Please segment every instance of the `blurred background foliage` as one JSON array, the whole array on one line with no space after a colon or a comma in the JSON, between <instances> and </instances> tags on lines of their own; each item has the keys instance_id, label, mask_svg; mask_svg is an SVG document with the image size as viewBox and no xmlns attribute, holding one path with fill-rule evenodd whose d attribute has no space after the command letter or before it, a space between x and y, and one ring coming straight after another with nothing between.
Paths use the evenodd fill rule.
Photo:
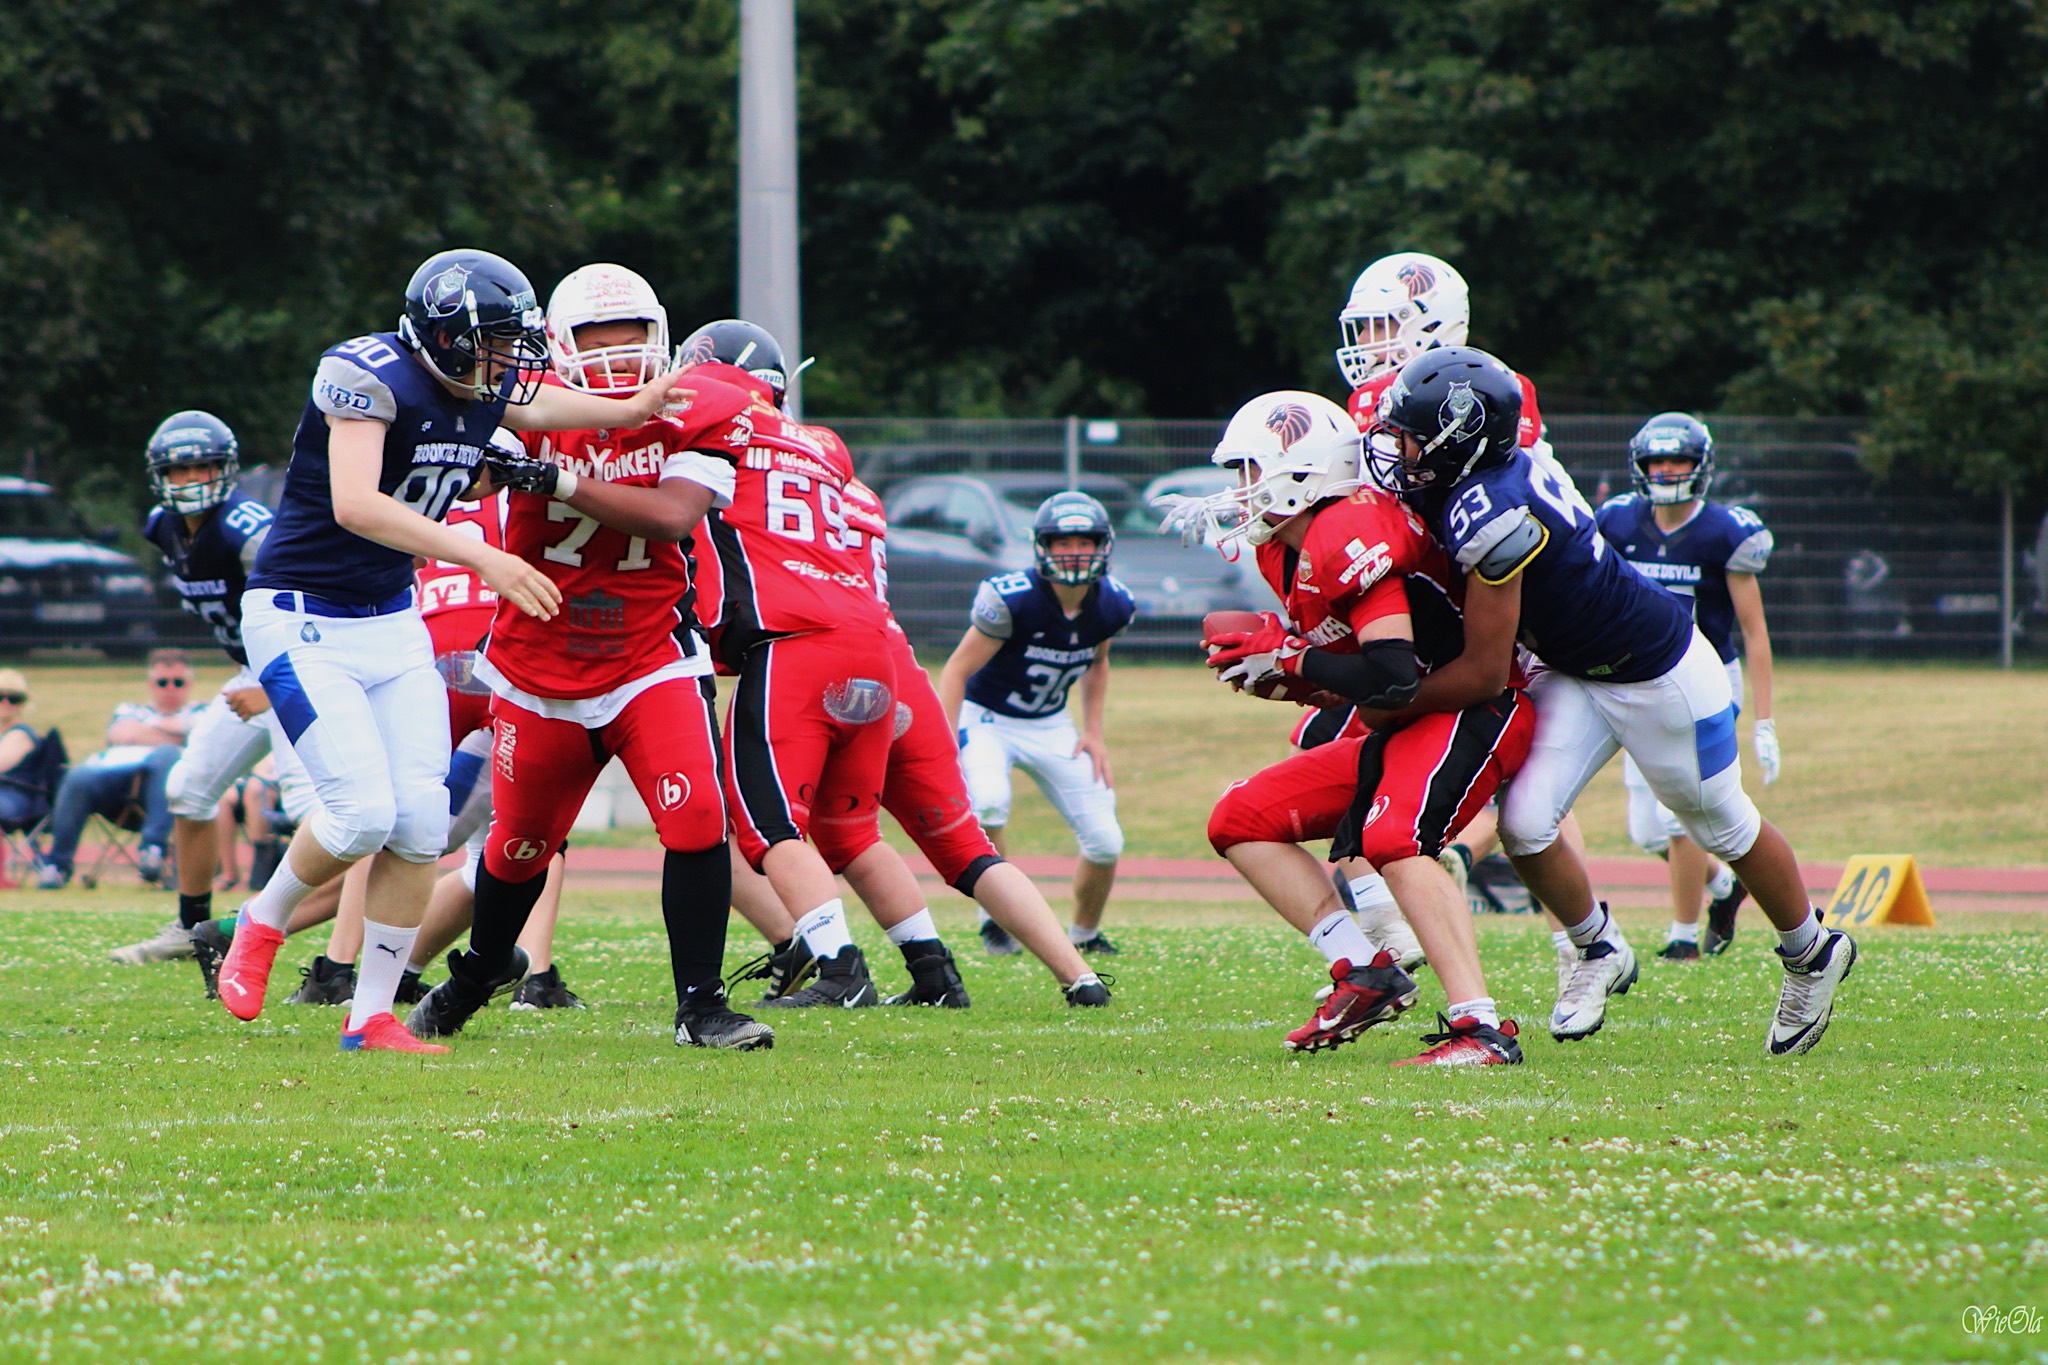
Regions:
<instances>
[{"instance_id":1,"label":"blurred background foliage","mask_svg":"<svg viewBox=\"0 0 2048 1365\"><path fill-rule=\"evenodd\" d=\"M1292 0L800 0L808 402L815 414L1222 416L1260 389L1295 384L1337 394L1335 314L1357 269L1385 251L1415 247L1449 257L1473 285L1474 339L1536 378L1549 410L1823 413L1864 417L1868 459L1896 477L1968 489L2048 490L2048 10L2019 0ZM404 279L432 249L470 243L508 254L545 290L570 267L617 259L652 278L681 331L735 307L735 0L445 0L48 0L0 10L0 288L15 345L0 403L0 471L32 466L90 502L140 496L138 449L160 416L185 405L212 407L237 427L253 460L283 455L315 355L338 338L394 324Z\"/></svg>"}]
</instances>

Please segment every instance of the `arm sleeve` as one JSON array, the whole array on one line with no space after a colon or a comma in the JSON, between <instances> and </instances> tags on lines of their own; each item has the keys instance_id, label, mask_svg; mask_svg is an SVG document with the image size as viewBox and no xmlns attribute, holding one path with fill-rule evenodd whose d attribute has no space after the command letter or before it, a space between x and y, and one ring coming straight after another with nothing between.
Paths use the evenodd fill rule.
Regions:
<instances>
[{"instance_id":1,"label":"arm sleeve","mask_svg":"<svg viewBox=\"0 0 2048 1365\"><path fill-rule=\"evenodd\" d=\"M658 482L682 479L696 483L712 491L714 508L723 509L732 506L736 487L736 466L730 461L692 450L677 452L666 457Z\"/></svg>"},{"instance_id":2,"label":"arm sleeve","mask_svg":"<svg viewBox=\"0 0 2048 1365\"><path fill-rule=\"evenodd\" d=\"M1348 698L1368 709L1398 710L1412 702L1419 688L1420 672L1412 641L1391 639L1364 642L1358 655L1340 654L1313 648L1301 659L1301 676L1318 686Z\"/></svg>"},{"instance_id":3,"label":"arm sleeve","mask_svg":"<svg viewBox=\"0 0 2048 1365\"><path fill-rule=\"evenodd\" d=\"M974 628L994 639L1008 640L1013 632L1012 615L1007 601L991 582L984 580L978 587L971 611L971 622Z\"/></svg>"},{"instance_id":4,"label":"arm sleeve","mask_svg":"<svg viewBox=\"0 0 2048 1365\"><path fill-rule=\"evenodd\" d=\"M397 409L396 399L388 385L374 374L340 357L331 355L322 357L312 385L312 400L321 412L342 418L377 420L388 424L395 420Z\"/></svg>"},{"instance_id":5,"label":"arm sleeve","mask_svg":"<svg viewBox=\"0 0 2048 1365\"><path fill-rule=\"evenodd\" d=\"M1766 567L1774 546L1773 534L1766 528L1759 528L1752 532L1738 544L1730 554L1725 567L1726 571L1753 574L1760 574Z\"/></svg>"}]
</instances>

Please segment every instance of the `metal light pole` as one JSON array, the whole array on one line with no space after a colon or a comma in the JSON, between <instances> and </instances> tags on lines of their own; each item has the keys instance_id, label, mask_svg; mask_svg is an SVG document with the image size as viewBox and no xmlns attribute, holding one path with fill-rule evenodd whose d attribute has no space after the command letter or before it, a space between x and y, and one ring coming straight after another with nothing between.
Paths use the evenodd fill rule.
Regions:
<instances>
[{"instance_id":1,"label":"metal light pole","mask_svg":"<svg viewBox=\"0 0 2048 1365\"><path fill-rule=\"evenodd\" d=\"M794 370L802 360L798 207L795 0L740 0L739 163L739 315L768 329L782 346L786 362ZM801 415L800 377L791 374L787 403L792 414Z\"/></svg>"}]
</instances>

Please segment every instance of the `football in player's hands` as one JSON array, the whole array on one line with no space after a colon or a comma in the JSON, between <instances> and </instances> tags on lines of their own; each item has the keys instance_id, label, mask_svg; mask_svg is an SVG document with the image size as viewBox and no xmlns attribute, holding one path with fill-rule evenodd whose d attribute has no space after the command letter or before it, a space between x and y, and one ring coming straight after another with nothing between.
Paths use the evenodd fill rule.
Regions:
<instances>
[{"instance_id":1,"label":"football in player's hands","mask_svg":"<svg viewBox=\"0 0 2048 1365\"><path fill-rule=\"evenodd\" d=\"M1244 661L1246 652L1243 646L1263 634L1287 637L1285 625L1276 614L1237 610L1210 612L1203 620L1202 641L1210 666L1221 673ZM1320 705L1337 699L1295 674L1275 671L1256 677L1227 677L1234 690L1244 691L1262 699L1294 701L1303 705Z\"/></svg>"}]
</instances>

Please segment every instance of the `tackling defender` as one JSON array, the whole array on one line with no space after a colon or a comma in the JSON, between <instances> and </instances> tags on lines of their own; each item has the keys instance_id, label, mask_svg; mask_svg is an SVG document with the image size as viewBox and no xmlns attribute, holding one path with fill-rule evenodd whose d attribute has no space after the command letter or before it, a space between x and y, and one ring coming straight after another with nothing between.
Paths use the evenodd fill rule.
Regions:
<instances>
[{"instance_id":1,"label":"tackling defender","mask_svg":"<svg viewBox=\"0 0 2048 1365\"><path fill-rule=\"evenodd\" d=\"M279 512L243 598L244 639L251 663L316 791L320 808L296 832L286 857L261 892L246 902L218 978L223 1003L238 1019L254 1019L263 1006L273 962L294 909L310 892L370 856L364 956L342 1049L442 1050L414 1039L389 1012L449 829L445 777L450 750L446 694L413 592L413 555L466 563L517 610L552 620L561 596L547 577L520 560L440 524L452 502L488 492L481 474L495 428L556 429L640 425L669 399L666 375L625 399L540 389L547 353L542 317L528 280L512 264L486 252L454 249L428 258L409 281L398 330L353 338L323 353L294 441Z\"/></svg>"},{"instance_id":2,"label":"tackling defender","mask_svg":"<svg viewBox=\"0 0 2048 1365\"><path fill-rule=\"evenodd\" d=\"M1695 622L1726 668L1738 715L1741 709L1745 657L1755 701L1754 748L1766 787L1778 778L1781 759L1772 716L1772 651L1758 582L1773 548L1772 534L1752 511L1707 500L1713 477L1714 442L1708 427L1684 413L1653 416L1629 442L1632 492L1609 500L1596 513L1600 531L1640 572L1691 603ZM1681 961L1724 952L1732 939L1737 910L1748 894L1726 864L1702 851L1651 792L1632 756L1623 755L1630 838L1646 851L1668 860L1674 916L1661 957ZM1703 886L1710 900L1704 945L1699 930ZM1742 648L1734 636L1739 623Z\"/></svg>"},{"instance_id":3,"label":"tackling defender","mask_svg":"<svg viewBox=\"0 0 2048 1365\"><path fill-rule=\"evenodd\" d=\"M1023 767L1075 834L1080 849L1073 884L1074 912L1070 938L1080 952L1109 954L1118 951L1099 929L1123 844L1102 724L1108 691L1110 642L1135 616L1135 599L1107 570L1115 533L1103 504L1085 493L1068 490L1044 500L1033 518L1034 566L1029 570L992 576L980 583L971 611L971 625L942 669L937 690L949 724L959 736L959 759L976 816L1000 853L1011 804L1010 769ZM1016 952L1015 943L984 913L984 936L993 952ZM1083 720L1078 732L1068 709L1068 693L1078 682Z\"/></svg>"}]
</instances>

